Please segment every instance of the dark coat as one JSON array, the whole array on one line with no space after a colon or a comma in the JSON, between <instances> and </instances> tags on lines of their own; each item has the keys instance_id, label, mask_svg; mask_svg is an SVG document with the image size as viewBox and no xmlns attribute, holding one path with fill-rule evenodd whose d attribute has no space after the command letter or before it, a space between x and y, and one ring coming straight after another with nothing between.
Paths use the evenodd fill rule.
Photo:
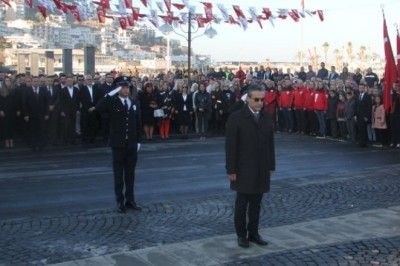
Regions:
<instances>
[{"instance_id":1,"label":"dark coat","mask_svg":"<svg viewBox=\"0 0 400 266\"><path fill-rule=\"evenodd\" d=\"M40 118L44 118L44 116L48 115L48 101L47 92L45 88L43 87L39 87L39 95L36 95L32 87L31 87L29 88L28 88L24 91L22 109L23 107L23 116L36 117Z\"/></svg>"},{"instance_id":2,"label":"dark coat","mask_svg":"<svg viewBox=\"0 0 400 266\"><path fill-rule=\"evenodd\" d=\"M370 94L364 93L364 95L361 101L360 102L359 96L357 96L356 105L356 113L357 119L360 119L367 118L369 123L371 120L372 106L372 102Z\"/></svg>"},{"instance_id":3,"label":"dark coat","mask_svg":"<svg viewBox=\"0 0 400 266\"><path fill-rule=\"evenodd\" d=\"M73 87L73 97L70 96L69 91L67 87L64 87L60 92L59 105L60 103L60 112L63 112L67 115L71 115L76 113L76 112L80 110L80 93L78 89L79 88Z\"/></svg>"},{"instance_id":4,"label":"dark coat","mask_svg":"<svg viewBox=\"0 0 400 266\"><path fill-rule=\"evenodd\" d=\"M184 105L186 105L186 108L188 112L193 112L193 102L191 94L187 94L187 97L185 102L182 93L179 93L175 99L174 103L175 109L176 111L177 109L178 113L182 113L184 110ZM199 93L195 94L198 95ZM197 108L199 108L198 105Z\"/></svg>"},{"instance_id":5,"label":"dark coat","mask_svg":"<svg viewBox=\"0 0 400 266\"><path fill-rule=\"evenodd\" d=\"M142 139L142 129L141 122L140 107L137 102L131 99L131 106L129 110L129 114L128 117L125 111L124 113L124 106L118 96L119 95L113 96L107 96L103 98L98 103L95 108L98 112L103 113L107 113L110 117L110 128L109 145L113 148L124 148L126 145L126 134L128 134L128 148L136 148L138 143L141 143Z\"/></svg>"},{"instance_id":6,"label":"dark coat","mask_svg":"<svg viewBox=\"0 0 400 266\"><path fill-rule=\"evenodd\" d=\"M92 91L93 97L91 97L89 90L87 86L84 86L80 91L80 97L82 109L82 112L87 112L89 108L96 106L96 105L99 101L99 100L103 98L103 94L102 92L97 85L93 85L92 87Z\"/></svg>"},{"instance_id":7,"label":"dark coat","mask_svg":"<svg viewBox=\"0 0 400 266\"><path fill-rule=\"evenodd\" d=\"M271 117L267 114L260 112L259 123L256 122L251 111L247 105L243 105L242 109L230 115L226 127L226 142L225 146L226 154L226 169L228 174L236 174L237 178L235 182L231 182L231 189L242 193L249 194L264 193L269 191L270 187L270 171L275 171L275 156L274 133L272 121Z\"/></svg>"}]
</instances>

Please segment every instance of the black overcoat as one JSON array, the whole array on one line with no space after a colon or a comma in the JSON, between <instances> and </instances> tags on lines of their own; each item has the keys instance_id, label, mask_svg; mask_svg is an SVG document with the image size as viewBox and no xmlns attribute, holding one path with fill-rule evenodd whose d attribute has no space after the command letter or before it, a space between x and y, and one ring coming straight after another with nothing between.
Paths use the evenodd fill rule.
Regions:
<instances>
[{"instance_id":1,"label":"black overcoat","mask_svg":"<svg viewBox=\"0 0 400 266\"><path fill-rule=\"evenodd\" d=\"M226 131L226 141L225 145L226 157L226 166L227 174L237 174L237 180L231 183L231 189L244 194L255 194L268 192L270 188L270 171L275 171L275 156L274 133L272 121L271 117L267 113L260 112L260 117L258 123L254 119L253 114L246 104L240 110L231 114L227 122Z\"/></svg>"}]
</instances>

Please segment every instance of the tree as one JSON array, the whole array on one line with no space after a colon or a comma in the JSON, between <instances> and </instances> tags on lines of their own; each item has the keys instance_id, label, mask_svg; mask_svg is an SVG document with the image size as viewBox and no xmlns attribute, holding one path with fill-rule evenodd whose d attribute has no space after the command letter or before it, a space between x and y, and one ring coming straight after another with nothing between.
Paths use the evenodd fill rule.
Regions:
<instances>
[{"instance_id":1,"label":"tree","mask_svg":"<svg viewBox=\"0 0 400 266\"><path fill-rule=\"evenodd\" d=\"M326 64L327 61L327 53L328 55L329 46L330 46L328 42L324 42L322 45L324 53L324 60Z\"/></svg>"},{"instance_id":2,"label":"tree","mask_svg":"<svg viewBox=\"0 0 400 266\"><path fill-rule=\"evenodd\" d=\"M360 61L364 61L365 59L366 51L366 47L362 45L361 45L359 49L359 54L358 52L359 58Z\"/></svg>"},{"instance_id":3,"label":"tree","mask_svg":"<svg viewBox=\"0 0 400 266\"><path fill-rule=\"evenodd\" d=\"M339 49L335 49L333 52L334 58L335 56L336 66L339 66L339 62L341 55Z\"/></svg>"},{"instance_id":4,"label":"tree","mask_svg":"<svg viewBox=\"0 0 400 266\"><path fill-rule=\"evenodd\" d=\"M298 51L296 54L295 59L296 57L296 59L299 63L299 65L302 65L303 61L305 57L304 53L302 51Z\"/></svg>"},{"instance_id":5,"label":"tree","mask_svg":"<svg viewBox=\"0 0 400 266\"><path fill-rule=\"evenodd\" d=\"M347 44L346 51L348 59L348 62L352 61L353 55L353 46L352 42L348 42Z\"/></svg>"}]
</instances>

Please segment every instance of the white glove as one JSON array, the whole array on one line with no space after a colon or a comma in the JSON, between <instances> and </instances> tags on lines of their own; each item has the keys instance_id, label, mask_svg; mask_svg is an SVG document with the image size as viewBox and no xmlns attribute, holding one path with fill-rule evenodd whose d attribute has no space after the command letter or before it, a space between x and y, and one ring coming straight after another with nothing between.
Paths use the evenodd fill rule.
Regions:
<instances>
[{"instance_id":1,"label":"white glove","mask_svg":"<svg viewBox=\"0 0 400 266\"><path fill-rule=\"evenodd\" d=\"M121 88L120 86L118 87L107 94L109 96L113 96L119 92Z\"/></svg>"},{"instance_id":2,"label":"white glove","mask_svg":"<svg viewBox=\"0 0 400 266\"><path fill-rule=\"evenodd\" d=\"M141 145L139 142L137 145L137 152L139 152Z\"/></svg>"}]
</instances>

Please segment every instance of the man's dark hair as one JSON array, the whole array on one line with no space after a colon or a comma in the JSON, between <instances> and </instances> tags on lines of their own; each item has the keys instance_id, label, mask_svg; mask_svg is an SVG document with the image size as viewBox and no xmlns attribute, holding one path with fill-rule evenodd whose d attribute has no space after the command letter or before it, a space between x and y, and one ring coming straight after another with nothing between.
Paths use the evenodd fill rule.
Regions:
<instances>
[{"instance_id":1,"label":"man's dark hair","mask_svg":"<svg viewBox=\"0 0 400 266\"><path fill-rule=\"evenodd\" d=\"M253 92L257 91L262 92L263 90L260 84L254 83L256 84L252 84L248 87L247 91L243 92L246 93L248 93L248 96L251 97Z\"/></svg>"}]
</instances>

